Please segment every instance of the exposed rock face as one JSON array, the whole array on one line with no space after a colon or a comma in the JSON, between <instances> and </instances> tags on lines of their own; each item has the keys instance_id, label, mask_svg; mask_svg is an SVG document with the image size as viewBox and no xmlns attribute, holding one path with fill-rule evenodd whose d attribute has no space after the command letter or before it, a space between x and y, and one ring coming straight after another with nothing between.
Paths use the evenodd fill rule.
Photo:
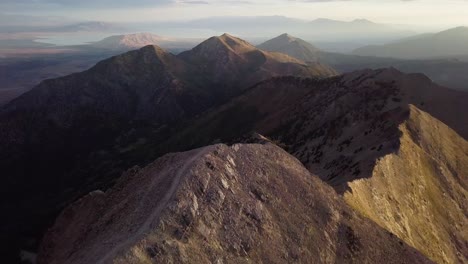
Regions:
<instances>
[{"instance_id":1,"label":"exposed rock face","mask_svg":"<svg viewBox=\"0 0 468 264\"><path fill-rule=\"evenodd\" d=\"M344 195L350 205L412 245L435 261L443 263L465 263L468 254L466 248L467 234L463 227L467 225L466 191L468 158L467 153L467 118L458 114L466 112L467 93L450 90L436 85L422 75L416 74L406 75L394 69L373 71L367 70L325 80L293 78L279 78L264 82L229 103L199 119L189 128L167 141L168 145L181 147L181 141L190 146L203 145L216 139L234 143L241 134L256 131L270 138L296 157L312 172L331 185L340 194ZM240 122L235 121L239 112L248 117ZM265 100L265 94L271 95ZM238 134L232 132L234 127Z\"/></svg>"},{"instance_id":2,"label":"exposed rock face","mask_svg":"<svg viewBox=\"0 0 468 264\"><path fill-rule=\"evenodd\" d=\"M468 259L468 232L467 228L468 224L467 188L468 184L468 143L447 126L421 110L411 105L409 118L398 127L401 133L398 151L388 154L377 160L372 172L372 177L349 182L350 190L345 192L344 196L349 205L399 237L438 263L466 263Z\"/></svg>"},{"instance_id":3,"label":"exposed rock face","mask_svg":"<svg viewBox=\"0 0 468 264\"><path fill-rule=\"evenodd\" d=\"M143 169L128 173L107 193L93 192L68 207L57 220L44 239L38 259L39 263L255 263L282 263L286 262L309 263L431 263L425 257L388 232L350 210L331 188L307 171L300 162L281 149L271 144L262 145L256 144L239 146L216 145L177 154L168 154Z\"/></svg>"}]
</instances>

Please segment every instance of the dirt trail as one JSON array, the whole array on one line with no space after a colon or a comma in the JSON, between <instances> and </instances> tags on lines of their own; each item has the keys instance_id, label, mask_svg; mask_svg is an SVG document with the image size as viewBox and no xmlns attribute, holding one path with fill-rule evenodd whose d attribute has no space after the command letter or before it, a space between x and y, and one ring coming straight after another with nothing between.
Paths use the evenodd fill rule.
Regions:
<instances>
[{"instance_id":1,"label":"dirt trail","mask_svg":"<svg viewBox=\"0 0 468 264\"><path fill-rule=\"evenodd\" d=\"M95 263L101 264L110 263L115 255L120 251L125 248L130 247L136 243L140 237L150 230L151 224L155 222L160 216L162 211L166 207L168 203L174 196L183 176L187 174L187 170L192 166L195 161L205 154L209 152L212 148L204 148L197 151L199 152L186 161L184 165L177 172L169 189L161 201L158 205L148 217L141 227L131 236L126 240L116 245L103 257ZM151 182L151 186L155 185L156 178ZM146 194L151 191L151 188L148 188Z\"/></svg>"}]
</instances>

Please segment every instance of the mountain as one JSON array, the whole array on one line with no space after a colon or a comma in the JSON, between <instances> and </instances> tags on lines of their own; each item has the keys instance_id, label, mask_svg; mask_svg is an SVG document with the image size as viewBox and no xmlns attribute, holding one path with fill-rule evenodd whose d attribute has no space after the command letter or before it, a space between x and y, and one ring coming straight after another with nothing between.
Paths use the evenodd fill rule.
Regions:
<instances>
[{"instance_id":1,"label":"mountain","mask_svg":"<svg viewBox=\"0 0 468 264\"><path fill-rule=\"evenodd\" d=\"M281 53L277 53L267 52L260 50L246 41L234 37L228 34L225 34L220 37L213 37L189 51L179 54L179 57L201 70L203 76L209 76L209 79L215 83L225 82L224 86L240 85L244 87L250 86L269 77L278 75L278 73L285 76L290 75L313 76L328 76L336 74L334 70L326 65L318 64L312 64L306 66L304 62ZM223 92L231 90L233 88L227 87L219 87Z\"/></svg>"},{"instance_id":2,"label":"mountain","mask_svg":"<svg viewBox=\"0 0 468 264\"><path fill-rule=\"evenodd\" d=\"M127 156L132 150L146 145L146 141L163 141L177 124L185 122L208 109L222 103L239 94L260 81L276 76L288 75L325 77L335 74L334 70L324 65L309 65L285 55L261 51L244 41L228 35L209 39L192 50L175 56L156 46L149 46L101 61L89 70L56 79L46 80L28 92L3 107L0 111L0 167L4 176L1 189L2 207L11 212L11 216L2 223L2 241L10 241L9 246L15 245L19 233L26 236L39 236L47 222L67 203L88 191L112 185L113 181L128 167L156 157L150 152L143 152L133 156Z\"/></svg>"},{"instance_id":3,"label":"mountain","mask_svg":"<svg viewBox=\"0 0 468 264\"><path fill-rule=\"evenodd\" d=\"M239 97L199 118L186 128L173 135L162 144L146 146L152 149L164 153L193 148L217 142L243 142L243 136L255 131L269 138L301 161L307 169L329 184L347 201L349 205L414 247L438 263L465 263L468 250L464 242L468 236L464 229L468 213L465 203L468 159L468 119L457 114L467 112L468 93L440 87L421 74L404 74L394 69L365 70L323 80L288 77L276 78L260 83Z\"/></svg>"},{"instance_id":4,"label":"mountain","mask_svg":"<svg viewBox=\"0 0 468 264\"><path fill-rule=\"evenodd\" d=\"M305 169L299 161L271 143L246 145L238 144L231 147L219 144L183 153L169 154L159 159L142 169L130 171L110 190L92 192L66 208L45 236L38 259L38 263L153 263L238 263L246 261L276 263L286 261L326 263L373 263L383 261L387 263L431 263L428 259L382 228L351 210L332 189Z\"/></svg>"},{"instance_id":5,"label":"mountain","mask_svg":"<svg viewBox=\"0 0 468 264\"><path fill-rule=\"evenodd\" d=\"M465 204L468 166L468 121L465 115L468 93L440 87L423 74L405 74L393 68L358 71L338 76L333 69L320 62L304 62L281 53L263 51L238 38L227 34L211 38L189 51L174 55L156 46L149 46L104 60L87 71L47 81L0 109L0 168L2 172L1 209L10 214L1 220L2 249L10 254L19 248L34 249L38 240L59 212L68 205L44 238L39 257L40 262L171 262L192 261L197 262L242 261L246 256L255 261L308 261L314 256L317 262L379 262L411 263L426 261L412 247L433 261L440 263L466 263L468 254L466 225L468 210ZM235 145L271 141L296 158L299 162L273 145ZM225 142L233 147L218 145L201 149L196 148ZM82 199L83 195L98 189L107 192L94 192ZM165 154L195 149L187 153Z\"/></svg>"},{"instance_id":6,"label":"mountain","mask_svg":"<svg viewBox=\"0 0 468 264\"><path fill-rule=\"evenodd\" d=\"M285 33L277 37L267 41L257 46L258 48L263 50L283 53L295 58L308 62L313 62L318 60L318 53L322 51L315 47L311 44L303 40L289 35Z\"/></svg>"},{"instance_id":7,"label":"mountain","mask_svg":"<svg viewBox=\"0 0 468 264\"><path fill-rule=\"evenodd\" d=\"M47 54L19 57L0 59L0 107L30 90L44 80L68 75L72 73L86 70L92 67L98 62L111 56L116 55L116 51L110 51L98 50L84 52L72 50L64 50L63 54Z\"/></svg>"},{"instance_id":8,"label":"mountain","mask_svg":"<svg viewBox=\"0 0 468 264\"><path fill-rule=\"evenodd\" d=\"M124 26L117 24L98 21L77 21L69 18L59 17L54 17L46 18L38 16L8 15L2 14L2 18L4 17L7 19L2 19L2 24L0 27L0 33L16 34L21 33L25 34L29 33L35 36L41 33L68 33L91 32L116 32L129 31ZM3 23L3 20L10 20L8 22ZM25 21L30 21L32 22L25 23Z\"/></svg>"},{"instance_id":9,"label":"mountain","mask_svg":"<svg viewBox=\"0 0 468 264\"><path fill-rule=\"evenodd\" d=\"M366 46L355 50L353 54L359 55L385 57L422 59L444 57L455 57L468 54L468 48L465 44L468 42L468 27L459 27L433 34L426 34L383 45Z\"/></svg>"},{"instance_id":10,"label":"mountain","mask_svg":"<svg viewBox=\"0 0 468 264\"><path fill-rule=\"evenodd\" d=\"M98 42L92 43L92 46L101 48L116 49L135 49L143 47L149 45L157 45L164 39L157 35L152 34L148 33L135 33L137 34L119 35L111 36L104 39Z\"/></svg>"},{"instance_id":11,"label":"mountain","mask_svg":"<svg viewBox=\"0 0 468 264\"><path fill-rule=\"evenodd\" d=\"M179 53L191 49L196 45L194 40L176 39L162 37L148 33L136 33L138 34L118 35L109 37L97 42L88 44L71 46L58 46L36 42L32 40L0 40L0 106L3 105L31 89L42 81L48 79L55 78L86 70L90 68L100 61L127 51L137 49L149 45L157 45L172 53Z\"/></svg>"},{"instance_id":12,"label":"mountain","mask_svg":"<svg viewBox=\"0 0 468 264\"><path fill-rule=\"evenodd\" d=\"M410 73L420 72L426 75L435 82L444 86L454 89L468 91L468 75L465 74L468 70L468 62L457 59L441 59L413 60L393 59L372 57L368 57L348 55L331 55L323 58L322 62L333 67L340 72L349 72L366 68L376 69L384 67L394 67L403 72Z\"/></svg>"},{"instance_id":13,"label":"mountain","mask_svg":"<svg viewBox=\"0 0 468 264\"><path fill-rule=\"evenodd\" d=\"M338 36L334 41L339 40L350 39L359 40L359 38L368 39L370 35L373 40L389 38L397 36L410 36L411 31L401 29L395 26L377 23L364 19L357 19L350 21L343 21L320 18L309 22L310 30L314 32L315 35L324 35L320 38L323 40L325 38L332 41L332 36Z\"/></svg>"},{"instance_id":14,"label":"mountain","mask_svg":"<svg viewBox=\"0 0 468 264\"><path fill-rule=\"evenodd\" d=\"M317 62L332 66L336 70L343 73L369 68L374 69L393 67L401 71L408 73L420 72L426 75L439 84L455 89L462 90L468 90L468 75L465 74L468 69L468 62L463 60L463 58L457 59L433 59L421 60L399 59L345 54L328 52L318 49L311 44L301 39L286 34L284 34L257 46L261 49L272 51L280 52L307 62Z\"/></svg>"},{"instance_id":15,"label":"mountain","mask_svg":"<svg viewBox=\"0 0 468 264\"><path fill-rule=\"evenodd\" d=\"M186 50L191 48L195 45L191 42L185 40L181 40L173 39L149 33L134 33L136 34L119 35L111 36L104 39L100 41L89 44L90 48L94 48L116 50L122 50L122 51L141 48L148 45L156 45L169 50L185 49Z\"/></svg>"},{"instance_id":16,"label":"mountain","mask_svg":"<svg viewBox=\"0 0 468 264\"><path fill-rule=\"evenodd\" d=\"M363 43L383 43L410 36L416 34L412 31L401 27L391 25L376 23L366 20L358 19L350 21L341 21L328 19L304 20L281 16L224 16L205 18L182 22L169 22L153 23L143 27L163 35L171 35L176 34L191 37L197 37L206 32L229 32L233 34L261 40L265 40L266 37L287 32L305 39L312 39L316 41L341 42L355 41Z\"/></svg>"},{"instance_id":17,"label":"mountain","mask_svg":"<svg viewBox=\"0 0 468 264\"><path fill-rule=\"evenodd\" d=\"M57 32L105 32L120 31L125 30L125 28L121 26L116 24L98 21L86 21L88 22L83 22L72 24L62 26L52 27L48 29L46 29L46 31Z\"/></svg>"}]
</instances>

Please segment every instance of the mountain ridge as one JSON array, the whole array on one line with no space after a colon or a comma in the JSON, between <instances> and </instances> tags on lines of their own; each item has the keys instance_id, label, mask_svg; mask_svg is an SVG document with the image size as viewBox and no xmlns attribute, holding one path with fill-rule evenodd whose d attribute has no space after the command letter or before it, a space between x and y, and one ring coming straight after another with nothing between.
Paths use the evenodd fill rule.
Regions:
<instances>
[{"instance_id":1,"label":"mountain ridge","mask_svg":"<svg viewBox=\"0 0 468 264\"><path fill-rule=\"evenodd\" d=\"M164 153L206 145L215 142L242 142L244 134L255 131L269 138L301 161L310 171L335 188L336 192L344 196L350 205L437 262L463 263L466 250L462 242L468 236L462 229L467 212L462 202L466 196L465 183L466 176L463 168L468 165L468 156L466 152L466 139L468 135L468 128L464 119L457 118L457 113L464 111L468 93L459 92L435 85L423 74L404 74L395 69L365 70L323 80L286 77L264 81L241 96L196 120L188 127L157 147ZM393 186L405 183L406 179L417 182L424 191L416 192ZM446 213L439 208L445 208L450 211L452 221L459 224L454 226L445 223ZM395 156L400 161L393 171L388 160ZM407 152L419 148L429 148L413 157ZM238 115L250 117L241 121L235 121ZM426 209L412 212L410 208L419 208L424 205ZM447 144L438 144L443 137L447 139ZM433 138L418 139L427 133ZM270 94L269 101L264 100L264 94ZM382 213L382 201L387 204ZM430 120L419 125L420 120ZM411 130L404 129L411 123ZM431 196L444 198L433 200ZM406 153L401 159L400 152ZM380 182L387 181L389 186ZM431 161L431 156L438 157ZM444 183L439 186L436 182Z\"/></svg>"},{"instance_id":2,"label":"mountain ridge","mask_svg":"<svg viewBox=\"0 0 468 264\"><path fill-rule=\"evenodd\" d=\"M135 172L130 172L120 180L114 188L106 192L93 192L66 209L46 236L37 263L81 263L86 262L101 263L122 262L176 262L197 263L210 261L239 262L248 258L255 262L266 261L274 263L283 258L308 261L313 259L319 262L371 262L383 260L393 263L431 263L425 257L376 225L349 210L341 199L327 186L306 170L299 161L274 145L268 143L247 145L237 144L232 146L216 145L181 153L169 154L157 160L147 167Z\"/></svg>"},{"instance_id":3,"label":"mountain ridge","mask_svg":"<svg viewBox=\"0 0 468 264\"><path fill-rule=\"evenodd\" d=\"M462 90L468 90L466 73L464 74L468 68L468 63L463 60L463 58L457 59L429 59L425 60L402 58L390 58L366 56L336 53L323 51L315 47L309 43L301 39L290 36L287 38L282 35L283 39L279 36L259 45L258 48L284 53L307 62L313 61L326 64L331 66L341 73L345 73L368 68L376 69L383 68L394 67L407 73L421 72L431 78L434 82L453 89ZM415 36L406 39L409 40L420 38ZM295 39L299 42L290 42L289 39Z\"/></svg>"},{"instance_id":4,"label":"mountain ridge","mask_svg":"<svg viewBox=\"0 0 468 264\"><path fill-rule=\"evenodd\" d=\"M337 73L326 65L309 65L287 56L260 51L247 43L224 36L224 42L234 40L235 49L220 48L207 53L200 52L196 49L190 52L174 55L156 46L148 46L101 61L87 71L45 81L0 109L0 165L5 175L1 192L4 206L13 212L11 218L5 219L2 230L6 237L1 241L17 240L19 232L36 237L64 204L73 200L79 195L92 189L110 186L128 165L138 163L154 157L151 153L124 158L134 149L145 145L146 140L162 140L172 133L173 126L187 121L210 108L220 104L241 93L251 85L274 76L290 75L326 77ZM23 225L29 219L37 219L34 223ZM34 197L32 204L27 202L29 197ZM27 168L18 165L27 162ZM198 45L203 49L208 43ZM131 146L134 140L139 141L135 145ZM222 56L215 55L220 51ZM247 52L241 50L247 47Z\"/></svg>"},{"instance_id":5,"label":"mountain ridge","mask_svg":"<svg viewBox=\"0 0 468 264\"><path fill-rule=\"evenodd\" d=\"M368 46L356 49L352 54L361 55L383 57L406 58L424 59L446 57L455 57L468 54L468 49L465 44L468 40L468 27L458 27L432 34L425 34L396 42L383 45L378 45Z\"/></svg>"}]
</instances>

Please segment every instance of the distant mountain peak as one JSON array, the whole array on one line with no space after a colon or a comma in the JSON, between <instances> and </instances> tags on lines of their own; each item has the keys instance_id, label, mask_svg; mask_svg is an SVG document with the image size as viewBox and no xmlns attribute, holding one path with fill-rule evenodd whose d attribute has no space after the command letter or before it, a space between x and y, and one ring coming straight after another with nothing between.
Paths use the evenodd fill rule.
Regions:
<instances>
[{"instance_id":1,"label":"distant mountain peak","mask_svg":"<svg viewBox=\"0 0 468 264\"><path fill-rule=\"evenodd\" d=\"M317 61L317 53L321 51L311 44L299 38L292 36L287 33L283 34L265 42L257 47L263 50L283 53L303 61Z\"/></svg>"},{"instance_id":2,"label":"distant mountain peak","mask_svg":"<svg viewBox=\"0 0 468 264\"><path fill-rule=\"evenodd\" d=\"M334 20L326 18L318 18L312 21L313 22L337 22L337 20Z\"/></svg>"},{"instance_id":3,"label":"distant mountain peak","mask_svg":"<svg viewBox=\"0 0 468 264\"><path fill-rule=\"evenodd\" d=\"M235 43L241 45L253 46L251 44L244 40L240 38L234 36L227 33L225 33L219 37L214 37L219 39L225 42L232 43L230 44Z\"/></svg>"},{"instance_id":4,"label":"distant mountain peak","mask_svg":"<svg viewBox=\"0 0 468 264\"><path fill-rule=\"evenodd\" d=\"M223 34L219 37L224 38L237 38L232 35L228 33L225 33Z\"/></svg>"},{"instance_id":5,"label":"distant mountain peak","mask_svg":"<svg viewBox=\"0 0 468 264\"><path fill-rule=\"evenodd\" d=\"M356 19L351 22L358 23L372 24L376 24L375 23L367 19L365 19L359 18L361 19Z\"/></svg>"},{"instance_id":6,"label":"distant mountain peak","mask_svg":"<svg viewBox=\"0 0 468 264\"><path fill-rule=\"evenodd\" d=\"M227 33L222 34L224 35L219 36L215 36L208 39L204 41L197 46L193 50L202 54L206 54L202 56L208 56L208 53L216 54L222 51L225 52L232 52L238 54L243 53L257 49L253 45L239 38L233 36Z\"/></svg>"},{"instance_id":7,"label":"distant mountain peak","mask_svg":"<svg viewBox=\"0 0 468 264\"><path fill-rule=\"evenodd\" d=\"M464 26L461 26L453 28L437 33L438 35L447 34L468 34L468 27Z\"/></svg>"},{"instance_id":8,"label":"distant mountain peak","mask_svg":"<svg viewBox=\"0 0 468 264\"><path fill-rule=\"evenodd\" d=\"M99 41L92 44L93 46L114 49L121 49L136 48L140 48L149 45L155 45L159 43L165 39L160 36L154 34L148 33L133 33L135 34L117 35L111 36Z\"/></svg>"},{"instance_id":9,"label":"distant mountain peak","mask_svg":"<svg viewBox=\"0 0 468 264\"><path fill-rule=\"evenodd\" d=\"M281 35L277 37L284 40L293 41L297 40L298 39L294 37L287 33L284 33Z\"/></svg>"},{"instance_id":10,"label":"distant mountain peak","mask_svg":"<svg viewBox=\"0 0 468 264\"><path fill-rule=\"evenodd\" d=\"M356 55L367 56L387 57L406 59L450 58L460 56L466 56L468 53L468 47L466 44L468 40L468 27L461 26L436 33L423 34L414 36L390 43L382 45L371 45L359 48L352 52Z\"/></svg>"}]
</instances>

